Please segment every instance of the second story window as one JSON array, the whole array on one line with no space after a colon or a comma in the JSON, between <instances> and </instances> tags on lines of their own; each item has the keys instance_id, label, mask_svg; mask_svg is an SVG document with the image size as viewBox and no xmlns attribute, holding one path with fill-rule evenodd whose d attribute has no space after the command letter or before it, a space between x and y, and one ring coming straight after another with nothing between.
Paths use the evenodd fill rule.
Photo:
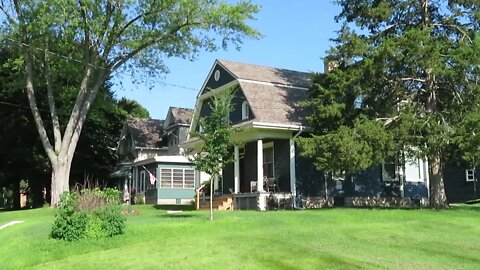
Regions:
<instances>
[{"instance_id":1,"label":"second story window","mask_svg":"<svg viewBox=\"0 0 480 270\"><path fill-rule=\"evenodd\" d=\"M247 101L244 101L242 104L242 120L245 120L249 118L250 116L250 111L249 106Z\"/></svg>"}]
</instances>

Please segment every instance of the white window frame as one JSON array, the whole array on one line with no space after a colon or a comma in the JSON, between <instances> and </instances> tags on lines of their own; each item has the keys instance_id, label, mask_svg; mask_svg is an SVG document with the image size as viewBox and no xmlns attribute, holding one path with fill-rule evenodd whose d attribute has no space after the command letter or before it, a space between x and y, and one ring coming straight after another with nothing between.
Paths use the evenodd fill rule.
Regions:
<instances>
[{"instance_id":1,"label":"white window frame","mask_svg":"<svg viewBox=\"0 0 480 270\"><path fill-rule=\"evenodd\" d=\"M466 182L474 182L475 180L475 169L466 169L465 172L465 178Z\"/></svg>"},{"instance_id":2,"label":"white window frame","mask_svg":"<svg viewBox=\"0 0 480 270\"><path fill-rule=\"evenodd\" d=\"M250 109L247 101L244 101L242 104L242 120L245 120L249 118L250 116Z\"/></svg>"},{"instance_id":3,"label":"white window frame","mask_svg":"<svg viewBox=\"0 0 480 270\"><path fill-rule=\"evenodd\" d=\"M170 189L194 189L195 187L195 170L190 168L182 168L168 167L166 168L162 168L160 169L159 180L159 188ZM173 186L174 170L182 170L182 187L175 187ZM193 186L191 187L186 187L186 171L192 171L193 179ZM170 179L169 183L171 183L167 186L162 185L164 181L163 173L164 169L170 171Z\"/></svg>"}]
</instances>

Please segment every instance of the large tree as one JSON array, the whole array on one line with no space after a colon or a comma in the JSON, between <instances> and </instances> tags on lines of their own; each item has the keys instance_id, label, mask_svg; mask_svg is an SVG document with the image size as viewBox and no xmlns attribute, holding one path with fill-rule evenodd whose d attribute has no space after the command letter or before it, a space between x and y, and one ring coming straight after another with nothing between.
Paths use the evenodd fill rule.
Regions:
<instances>
[{"instance_id":1,"label":"large tree","mask_svg":"<svg viewBox=\"0 0 480 270\"><path fill-rule=\"evenodd\" d=\"M448 207L442 174L446 153L453 142L454 131L463 118L479 108L480 42L479 30L480 23L479 2L472 0L453 1L425 0L336 0L342 10L335 20L343 22L326 61L330 63L331 71L316 75L311 92L313 97L307 104L314 110L310 120L316 135L303 141L307 155L316 157L317 167L350 170L364 169L381 161L396 151L408 157L427 158L429 164L430 196L431 206L438 208Z\"/></svg>"},{"instance_id":2,"label":"large tree","mask_svg":"<svg viewBox=\"0 0 480 270\"><path fill-rule=\"evenodd\" d=\"M140 68L149 76L168 71L163 61L166 57L177 57L192 58L202 49L213 51L219 48L216 41L220 38L224 49L229 43L239 47L245 37L259 37L258 33L245 23L258 11L258 6L246 1L241 1L235 4L220 0L155 0L135 1L121 0L117 1L103 0L53 0L49 1L31 0L0 0L0 11L4 12L1 18L9 40L21 47L25 76L25 85L29 102L42 143L52 167L51 204L56 205L62 192L69 190L69 177L72 160L86 117L99 90L106 80L117 70ZM55 92L63 85L54 85L54 77L61 73L80 73L82 78L76 84L78 94L66 125L61 127L55 103ZM53 134L50 138L38 107L35 94L39 69L46 86ZM77 62L77 66L69 65L67 70L63 68L65 62Z\"/></svg>"}]
</instances>

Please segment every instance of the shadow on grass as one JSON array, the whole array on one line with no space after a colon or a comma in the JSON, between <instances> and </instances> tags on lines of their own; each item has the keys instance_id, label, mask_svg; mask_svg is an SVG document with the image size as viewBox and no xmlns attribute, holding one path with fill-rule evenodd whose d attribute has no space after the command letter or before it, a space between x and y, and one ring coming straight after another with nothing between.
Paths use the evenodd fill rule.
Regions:
<instances>
[{"instance_id":1,"label":"shadow on grass","mask_svg":"<svg viewBox=\"0 0 480 270\"><path fill-rule=\"evenodd\" d=\"M175 213L169 214L167 213L159 216L163 218L175 219L192 218L198 217L192 214L184 213Z\"/></svg>"},{"instance_id":2,"label":"shadow on grass","mask_svg":"<svg viewBox=\"0 0 480 270\"><path fill-rule=\"evenodd\" d=\"M478 204L452 204L450 208L450 209L457 210L477 211L480 211L480 204L476 203Z\"/></svg>"},{"instance_id":3,"label":"shadow on grass","mask_svg":"<svg viewBox=\"0 0 480 270\"><path fill-rule=\"evenodd\" d=\"M154 205L153 207L158 210L173 211L191 211L195 210L195 206L191 205Z\"/></svg>"}]
</instances>

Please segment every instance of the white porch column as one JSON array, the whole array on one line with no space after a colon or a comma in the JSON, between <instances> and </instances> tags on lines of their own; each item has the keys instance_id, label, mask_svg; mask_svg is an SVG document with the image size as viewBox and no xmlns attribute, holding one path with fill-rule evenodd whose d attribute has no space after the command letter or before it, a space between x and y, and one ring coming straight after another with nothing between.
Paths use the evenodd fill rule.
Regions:
<instances>
[{"instance_id":1,"label":"white porch column","mask_svg":"<svg viewBox=\"0 0 480 270\"><path fill-rule=\"evenodd\" d=\"M290 187L291 189L293 203L295 201L296 191L296 172L295 153L295 144L294 139L291 138L289 142L290 144Z\"/></svg>"},{"instance_id":2,"label":"white porch column","mask_svg":"<svg viewBox=\"0 0 480 270\"><path fill-rule=\"evenodd\" d=\"M240 173L239 154L239 148L236 144L234 147L234 159L235 157L234 166L234 193L236 194L240 193Z\"/></svg>"},{"instance_id":3,"label":"white porch column","mask_svg":"<svg viewBox=\"0 0 480 270\"><path fill-rule=\"evenodd\" d=\"M264 191L264 184L263 165L263 141L261 140L257 140L257 190L261 192Z\"/></svg>"}]
</instances>

